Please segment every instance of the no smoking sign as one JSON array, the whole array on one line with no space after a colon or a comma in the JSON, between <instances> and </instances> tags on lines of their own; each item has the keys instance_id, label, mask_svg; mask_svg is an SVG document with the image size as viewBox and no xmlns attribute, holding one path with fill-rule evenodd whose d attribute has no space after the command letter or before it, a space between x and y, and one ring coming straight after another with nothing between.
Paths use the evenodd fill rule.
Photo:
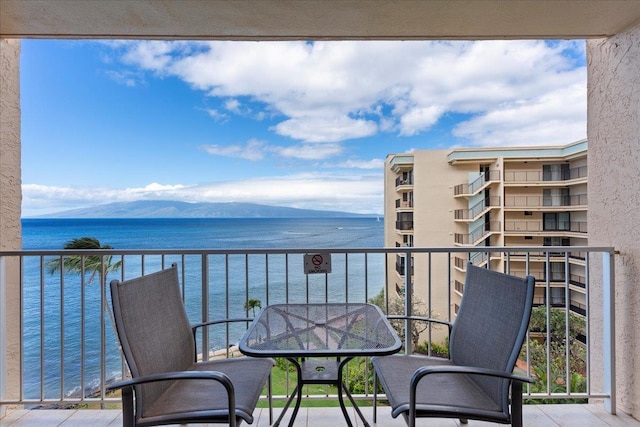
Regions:
<instances>
[{"instance_id":1,"label":"no smoking sign","mask_svg":"<svg viewBox=\"0 0 640 427\"><path fill-rule=\"evenodd\" d=\"M331 273L331 253L316 253L314 254L304 254L304 268L305 274L310 274Z\"/></svg>"}]
</instances>

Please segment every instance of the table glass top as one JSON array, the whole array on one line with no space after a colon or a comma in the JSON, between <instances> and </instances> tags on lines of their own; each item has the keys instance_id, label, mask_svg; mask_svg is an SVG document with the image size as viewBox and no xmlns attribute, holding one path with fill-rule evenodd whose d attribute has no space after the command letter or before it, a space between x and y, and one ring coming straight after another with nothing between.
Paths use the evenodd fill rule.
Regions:
<instances>
[{"instance_id":1,"label":"table glass top","mask_svg":"<svg viewBox=\"0 0 640 427\"><path fill-rule=\"evenodd\" d=\"M267 306L254 321L241 341L240 349L243 353L256 356L307 356L316 355L335 356L380 355L395 353L401 346L401 341L378 307L370 304L337 303L327 304L279 304Z\"/></svg>"}]
</instances>

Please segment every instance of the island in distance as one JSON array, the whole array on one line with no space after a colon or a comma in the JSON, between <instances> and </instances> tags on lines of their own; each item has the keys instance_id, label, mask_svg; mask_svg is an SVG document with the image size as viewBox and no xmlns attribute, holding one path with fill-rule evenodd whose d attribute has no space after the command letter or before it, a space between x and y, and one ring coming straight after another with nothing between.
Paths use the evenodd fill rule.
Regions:
<instances>
[{"instance_id":1,"label":"island in distance","mask_svg":"<svg viewBox=\"0 0 640 427\"><path fill-rule=\"evenodd\" d=\"M335 211L312 210L247 203L229 202L215 203L201 202L193 203L177 201L135 201L131 202L117 202L90 207L70 210L38 216L40 218L333 218L356 217L375 217L380 216L373 214L363 214Z\"/></svg>"}]
</instances>

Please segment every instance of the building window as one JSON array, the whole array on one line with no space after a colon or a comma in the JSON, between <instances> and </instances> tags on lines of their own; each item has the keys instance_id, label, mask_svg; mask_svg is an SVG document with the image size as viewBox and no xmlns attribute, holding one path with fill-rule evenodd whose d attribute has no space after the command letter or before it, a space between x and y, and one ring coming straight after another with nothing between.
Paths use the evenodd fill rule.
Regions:
<instances>
[{"instance_id":1,"label":"building window","mask_svg":"<svg viewBox=\"0 0 640 427\"><path fill-rule=\"evenodd\" d=\"M552 189L543 189L543 206L569 206L569 188L554 188Z\"/></svg>"},{"instance_id":2,"label":"building window","mask_svg":"<svg viewBox=\"0 0 640 427\"><path fill-rule=\"evenodd\" d=\"M570 173L569 168L569 164L565 163L557 164L543 165L543 181L560 181L569 179Z\"/></svg>"},{"instance_id":3,"label":"building window","mask_svg":"<svg viewBox=\"0 0 640 427\"><path fill-rule=\"evenodd\" d=\"M570 212L559 212L557 213L543 213L543 231L566 231L570 230Z\"/></svg>"}]
</instances>

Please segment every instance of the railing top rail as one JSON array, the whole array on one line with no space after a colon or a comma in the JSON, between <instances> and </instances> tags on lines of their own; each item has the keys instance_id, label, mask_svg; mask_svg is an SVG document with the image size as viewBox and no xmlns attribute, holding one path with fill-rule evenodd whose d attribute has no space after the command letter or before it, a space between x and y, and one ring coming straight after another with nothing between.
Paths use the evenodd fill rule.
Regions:
<instances>
[{"instance_id":1,"label":"railing top rail","mask_svg":"<svg viewBox=\"0 0 640 427\"><path fill-rule=\"evenodd\" d=\"M404 253L408 252L419 253L442 253L459 252L463 253L474 252L503 252L507 253L516 252L600 252L615 253L615 247L597 246L507 246L459 247L413 247L356 248L295 248L261 249L257 248L247 249L142 249L94 249L74 250L68 249L46 250L30 250L0 251L0 257L15 256L48 256L95 255L193 255L272 254L303 254L320 252L345 254L354 253Z\"/></svg>"}]
</instances>

